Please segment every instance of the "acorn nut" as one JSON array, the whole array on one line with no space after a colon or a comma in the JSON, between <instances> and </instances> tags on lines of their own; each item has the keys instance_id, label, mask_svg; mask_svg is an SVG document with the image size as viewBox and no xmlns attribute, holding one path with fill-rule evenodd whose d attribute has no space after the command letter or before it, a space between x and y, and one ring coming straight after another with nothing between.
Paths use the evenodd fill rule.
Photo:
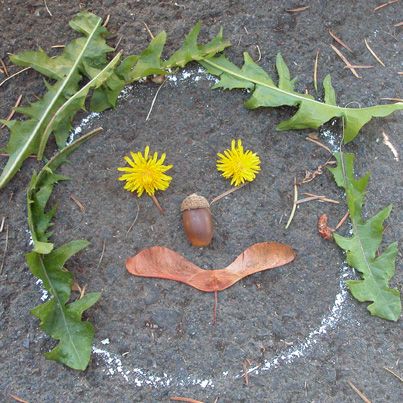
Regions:
<instances>
[{"instance_id":1,"label":"acorn nut","mask_svg":"<svg viewBox=\"0 0 403 403\"><path fill-rule=\"evenodd\" d=\"M184 229L186 235L191 245L199 247L208 246L212 241L214 230L213 222L209 203L205 197L193 194L184 199L181 205L181 209Z\"/></svg>"}]
</instances>

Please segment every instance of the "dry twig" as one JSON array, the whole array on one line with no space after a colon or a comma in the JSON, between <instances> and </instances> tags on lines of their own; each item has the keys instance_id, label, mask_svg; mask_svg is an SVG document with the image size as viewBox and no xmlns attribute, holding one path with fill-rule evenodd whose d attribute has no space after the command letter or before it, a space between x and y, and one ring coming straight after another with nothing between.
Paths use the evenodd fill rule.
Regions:
<instances>
[{"instance_id":1,"label":"dry twig","mask_svg":"<svg viewBox=\"0 0 403 403\"><path fill-rule=\"evenodd\" d=\"M366 39L364 39L365 44L367 48L375 59L384 67L385 67L385 65L383 61L379 58L369 45Z\"/></svg>"},{"instance_id":2,"label":"dry twig","mask_svg":"<svg viewBox=\"0 0 403 403\"><path fill-rule=\"evenodd\" d=\"M23 72L28 70L32 68L31 67L27 67L23 69L7 77L7 78L0 82L0 87L4 84L9 80L14 77L22 73Z\"/></svg>"},{"instance_id":3,"label":"dry twig","mask_svg":"<svg viewBox=\"0 0 403 403\"><path fill-rule=\"evenodd\" d=\"M394 24L394 27L398 27L403 26L403 21L401 22L400 22L396 24Z\"/></svg>"},{"instance_id":4,"label":"dry twig","mask_svg":"<svg viewBox=\"0 0 403 403\"><path fill-rule=\"evenodd\" d=\"M0 226L0 233L3 232L5 220L6 218L7 217L3 216Z\"/></svg>"},{"instance_id":5,"label":"dry twig","mask_svg":"<svg viewBox=\"0 0 403 403\"><path fill-rule=\"evenodd\" d=\"M79 208L82 214L83 213L85 212L85 207L81 201L73 194L70 195L71 200L73 200L73 201Z\"/></svg>"},{"instance_id":6,"label":"dry twig","mask_svg":"<svg viewBox=\"0 0 403 403\"><path fill-rule=\"evenodd\" d=\"M16 111L15 109L20 105L22 99L22 95L20 95L17 100L11 111L8 116L4 120L7 122L11 120L14 115ZM4 124L0 127L3 128L7 127L6 126L6 124Z\"/></svg>"},{"instance_id":7,"label":"dry twig","mask_svg":"<svg viewBox=\"0 0 403 403\"><path fill-rule=\"evenodd\" d=\"M365 403L371 403L371 402L365 395L365 394L360 391L351 381L347 381L347 382L349 385L357 394Z\"/></svg>"},{"instance_id":8,"label":"dry twig","mask_svg":"<svg viewBox=\"0 0 403 403\"><path fill-rule=\"evenodd\" d=\"M339 49L332 45L330 45L335 52L346 65L350 70L357 78L361 78L353 67L351 67L352 65L345 56L341 53Z\"/></svg>"},{"instance_id":9,"label":"dry twig","mask_svg":"<svg viewBox=\"0 0 403 403\"><path fill-rule=\"evenodd\" d=\"M249 384L249 375L248 371L251 365L251 361L249 359L245 359L243 363L243 376L245 385L248 386Z\"/></svg>"},{"instance_id":10,"label":"dry twig","mask_svg":"<svg viewBox=\"0 0 403 403\"><path fill-rule=\"evenodd\" d=\"M379 6L375 7L373 11L377 11L384 8L385 7L398 2L400 0L392 0L386 3L380 4Z\"/></svg>"},{"instance_id":11,"label":"dry twig","mask_svg":"<svg viewBox=\"0 0 403 403\"><path fill-rule=\"evenodd\" d=\"M351 48L344 42L339 38L329 29L329 31L328 31L331 37L338 43L345 48L351 52L353 52Z\"/></svg>"},{"instance_id":12,"label":"dry twig","mask_svg":"<svg viewBox=\"0 0 403 403\"><path fill-rule=\"evenodd\" d=\"M149 111L145 120L146 121L150 120L149 119L154 106L155 102L160 91L165 84L167 80L168 79L164 79L164 80L157 90L155 95L152 101Z\"/></svg>"},{"instance_id":13,"label":"dry twig","mask_svg":"<svg viewBox=\"0 0 403 403\"><path fill-rule=\"evenodd\" d=\"M58 44L51 46L51 48L65 48L65 45L61 44Z\"/></svg>"}]
</instances>

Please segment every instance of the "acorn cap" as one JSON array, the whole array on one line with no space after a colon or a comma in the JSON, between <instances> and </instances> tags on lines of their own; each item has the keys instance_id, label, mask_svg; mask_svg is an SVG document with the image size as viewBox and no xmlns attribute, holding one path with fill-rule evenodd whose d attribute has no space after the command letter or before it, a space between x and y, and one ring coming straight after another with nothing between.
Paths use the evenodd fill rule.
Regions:
<instances>
[{"instance_id":1,"label":"acorn cap","mask_svg":"<svg viewBox=\"0 0 403 403\"><path fill-rule=\"evenodd\" d=\"M210 205L208 201L205 197L196 194L192 194L190 195L184 199L181 205L181 212L182 212L186 210L190 210L204 208L210 209Z\"/></svg>"}]
</instances>

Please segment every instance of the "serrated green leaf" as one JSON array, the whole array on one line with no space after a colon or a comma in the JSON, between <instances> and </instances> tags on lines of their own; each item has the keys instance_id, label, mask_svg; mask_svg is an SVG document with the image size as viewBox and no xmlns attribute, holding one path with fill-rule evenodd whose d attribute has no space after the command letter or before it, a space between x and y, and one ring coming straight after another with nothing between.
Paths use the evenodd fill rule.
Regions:
<instances>
[{"instance_id":1,"label":"serrated green leaf","mask_svg":"<svg viewBox=\"0 0 403 403\"><path fill-rule=\"evenodd\" d=\"M201 22L199 21L186 37L182 47L173 54L171 56L164 64L165 68L182 67L192 61L198 61L217 53L223 51L226 47L230 46L230 42L223 40L223 32L222 28L215 38L207 44L203 45L198 45L198 38L201 27Z\"/></svg>"},{"instance_id":2,"label":"serrated green leaf","mask_svg":"<svg viewBox=\"0 0 403 403\"><path fill-rule=\"evenodd\" d=\"M31 232L34 244L33 251L26 255L27 263L33 275L43 282L43 287L51 294L51 299L32 310L32 314L39 318L41 329L54 339L59 340L58 345L51 351L45 354L46 358L57 361L75 369L83 370L87 367L90 357L94 332L91 324L81 318L84 311L93 305L100 297L99 293L86 294L82 299L69 304L73 279L72 274L65 269L65 263L74 255L88 246L88 242L84 240L75 240L54 249L53 244L48 241L50 235L48 230L56 210L55 207L46 211L47 204L55 184L68 178L56 173L57 168L66 161L67 157L83 143L98 133L100 130L95 130L78 139L55 155L42 169L38 174L34 174L27 191L28 226Z\"/></svg>"},{"instance_id":3,"label":"serrated green leaf","mask_svg":"<svg viewBox=\"0 0 403 403\"><path fill-rule=\"evenodd\" d=\"M361 128L374 117L384 117L398 110L403 110L403 103L380 105L364 108L346 108L337 106L335 93L331 83L330 76L324 80L325 104L316 100L310 95L298 93L294 89L294 81L291 77L288 68L280 54L277 57L276 64L279 75L279 85L277 86L263 69L255 63L249 55L244 53L244 65L240 69L223 56L213 57L200 62L207 70L211 74L218 76L220 80L213 88L231 89L236 88L251 90L252 94L245 104L247 108L253 109L261 107L294 106L300 108L292 118L282 122L277 126L277 130L305 129L309 128L316 129L333 118L339 117L344 119L345 125L344 143L348 143L353 140L358 134Z\"/></svg>"},{"instance_id":4,"label":"serrated green leaf","mask_svg":"<svg viewBox=\"0 0 403 403\"><path fill-rule=\"evenodd\" d=\"M93 88L99 88L110 76L113 72L115 67L119 61L122 53L118 53L116 56L85 85L73 95L61 106L56 111L47 125L42 135L38 150L38 158L42 159L45 148L49 137L54 128L59 126L62 121L75 114L78 110L85 109L85 101L89 91ZM62 144L64 144L66 139L62 138ZM57 134L56 135L56 139L58 139Z\"/></svg>"},{"instance_id":5,"label":"serrated green leaf","mask_svg":"<svg viewBox=\"0 0 403 403\"><path fill-rule=\"evenodd\" d=\"M378 250L382 241L383 229L383 224L390 214L393 206L388 206L366 221L362 217L362 209L364 202L365 192L368 182L369 174L355 180L354 173L354 155L347 153L334 153L338 165L334 168L329 168L333 175L337 185L345 190L353 233L352 237L344 237L334 233L335 242L347 253L347 263L359 271L362 278L358 280L348 280L347 284L353 296L360 302L371 302L368 308L371 314L388 320L396 321L399 317L401 312L400 294L398 290L389 287L389 283L395 272L395 263L397 252L397 243L392 243L379 255Z\"/></svg>"},{"instance_id":6,"label":"serrated green leaf","mask_svg":"<svg viewBox=\"0 0 403 403\"><path fill-rule=\"evenodd\" d=\"M49 134L42 140L46 128L55 114L70 97L77 93L81 79L85 76L91 81L104 69L107 63L106 56L112 49L105 42L106 29L100 26L102 20L91 13L85 12L77 15L71 22L72 27L85 35L70 42L64 49L61 55L51 58L46 55L42 50L35 52L30 51L11 56L11 60L16 64L23 66L28 66L53 79L57 80L55 84L45 84L48 90L42 99L27 106L18 108L17 112L27 115L28 119L21 121L11 121L6 124L10 131L10 138L7 146L8 160L0 176L0 189L7 184L20 168L24 160L31 154L37 154L39 150L42 158L43 149ZM78 107L63 108L63 114L55 119L51 129L57 134L56 138L59 147L63 147L71 127L71 122ZM72 102L67 106L73 106Z\"/></svg>"}]
</instances>

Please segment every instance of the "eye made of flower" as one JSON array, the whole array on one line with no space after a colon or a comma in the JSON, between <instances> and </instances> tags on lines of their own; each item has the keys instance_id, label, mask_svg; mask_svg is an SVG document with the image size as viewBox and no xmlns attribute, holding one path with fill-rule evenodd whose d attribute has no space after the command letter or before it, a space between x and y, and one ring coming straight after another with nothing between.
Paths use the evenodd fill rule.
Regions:
<instances>
[{"instance_id":1,"label":"eye made of flower","mask_svg":"<svg viewBox=\"0 0 403 403\"><path fill-rule=\"evenodd\" d=\"M144 154L141 152L130 152L131 159L128 155L123 158L129 166L121 167L116 168L125 173L117 179L125 182L124 189L125 189L131 192L137 192L137 196L140 197L145 193L150 196L162 214L164 212L155 196L155 192L159 190L164 191L169 187L172 177L164 173L173 167L173 165L163 165L167 154L163 153L159 158L157 152L151 155L149 146L145 146Z\"/></svg>"},{"instance_id":2,"label":"eye made of flower","mask_svg":"<svg viewBox=\"0 0 403 403\"><path fill-rule=\"evenodd\" d=\"M240 139L231 141L231 149L228 149L221 153L216 154L219 158L216 165L218 171L222 172L222 176L227 179L231 180L231 185L239 186L247 182L251 182L256 178L256 174L260 172L260 164L261 162L259 156L255 153L249 150L244 151L242 142Z\"/></svg>"}]
</instances>

